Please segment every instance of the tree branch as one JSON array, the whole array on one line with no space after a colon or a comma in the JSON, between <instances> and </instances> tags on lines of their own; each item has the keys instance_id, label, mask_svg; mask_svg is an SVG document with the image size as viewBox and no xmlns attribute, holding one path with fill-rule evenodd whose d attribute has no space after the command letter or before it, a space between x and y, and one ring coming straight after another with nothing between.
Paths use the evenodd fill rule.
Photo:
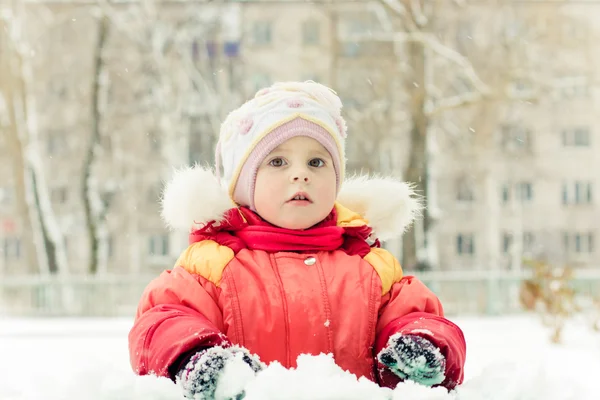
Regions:
<instances>
[{"instance_id":1,"label":"tree branch","mask_svg":"<svg viewBox=\"0 0 600 400\"><path fill-rule=\"evenodd\" d=\"M427 103L425 107L425 114L430 117L441 113L449 110L477 103L484 99L485 96L480 92L468 92L462 94L441 100L434 105L434 102L430 100Z\"/></svg>"},{"instance_id":2,"label":"tree branch","mask_svg":"<svg viewBox=\"0 0 600 400\"><path fill-rule=\"evenodd\" d=\"M411 10L413 18L417 26L422 27L426 26L427 25L429 21L427 17L424 13L422 9L422 7L419 0L411 0Z\"/></svg>"},{"instance_id":3,"label":"tree branch","mask_svg":"<svg viewBox=\"0 0 600 400\"><path fill-rule=\"evenodd\" d=\"M484 100L507 101L519 101L535 103L542 97L541 91L528 93L519 93L515 94L505 90L503 92L494 94L484 94L480 92L469 92L441 100L435 104L433 101L429 101L425 109L425 113L430 117L432 117L446 111L474 104Z\"/></svg>"},{"instance_id":4,"label":"tree branch","mask_svg":"<svg viewBox=\"0 0 600 400\"><path fill-rule=\"evenodd\" d=\"M414 32L399 32L392 34L380 34L358 35L353 35L348 39L358 41L373 41L414 42L419 42L426 46L436 54L445 58L459 66L477 90L485 94L489 93L489 88L479 77L475 71L473 66L468 59L455 50L442 44L431 34L416 31Z\"/></svg>"}]
</instances>

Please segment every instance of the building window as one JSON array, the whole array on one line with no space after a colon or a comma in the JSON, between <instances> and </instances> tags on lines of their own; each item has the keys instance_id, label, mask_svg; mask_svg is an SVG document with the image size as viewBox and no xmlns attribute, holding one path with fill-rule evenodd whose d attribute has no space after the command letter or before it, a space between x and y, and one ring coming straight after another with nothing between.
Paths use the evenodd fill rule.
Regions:
<instances>
[{"instance_id":1,"label":"building window","mask_svg":"<svg viewBox=\"0 0 600 400\"><path fill-rule=\"evenodd\" d=\"M66 100L68 97L68 91L67 86L62 79L58 78L59 79L53 79L49 84L49 89L50 93L54 95L57 98L61 100Z\"/></svg>"},{"instance_id":2,"label":"building window","mask_svg":"<svg viewBox=\"0 0 600 400\"><path fill-rule=\"evenodd\" d=\"M522 203L531 202L533 198L533 184L527 181L524 181L515 183L512 187L508 184L504 184L502 188L502 199L503 203L508 203L511 199L511 195L514 195L515 200L519 201Z\"/></svg>"},{"instance_id":3,"label":"building window","mask_svg":"<svg viewBox=\"0 0 600 400\"><path fill-rule=\"evenodd\" d=\"M56 204L64 204L67 202L68 198L68 190L66 187L62 186L51 189L50 195L51 197L51 201Z\"/></svg>"},{"instance_id":4,"label":"building window","mask_svg":"<svg viewBox=\"0 0 600 400\"><path fill-rule=\"evenodd\" d=\"M147 195L147 200L149 204L154 205L160 202L161 194L161 187L159 183L148 188Z\"/></svg>"},{"instance_id":5,"label":"building window","mask_svg":"<svg viewBox=\"0 0 600 400\"><path fill-rule=\"evenodd\" d=\"M269 75L264 73L257 73L252 76L253 91L255 92L267 87L271 85L272 84L271 79Z\"/></svg>"},{"instance_id":6,"label":"building window","mask_svg":"<svg viewBox=\"0 0 600 400\"><path fill-rule=\"evenodd\" d=\"M510 188L508 184L504 184L502 187L502 199L503 203L508 203L510 200Z\"/></svg>"},{"instance_id":7,"label":"building window","mask_svg":"<svg viewBox=\"0 0 600 400\"><path fill-rule=\"evenodd\" d=\"M593 200L593 186L592 182L586 181L576 181L571 183L563 183L562 192L562 200L564 205L573 204L591 204Z\"/></svg>"},{"instance_id":8,"label":"building window","mask_svg":"<svg viewBox=\"0 0 600 400\"><path fill-rule=\"evenodd\" d=\"M535 235L531 232L522 232L522 252L528 252L534 250L535 242ZM514 235L511 233L504 233L502 241L502 249L504 253L511 253L514 243Z\"/></svg>"},{"instance_id":9,"label":"building window","mask_svg":"<svg viewBox=\"0 0 600 400\"><path fill-rule=\"evenodd\" d=\"M462 255L471 255L475 254L474 242L474 238L473 234L458 234L456 239L456 246L457 254Z\"/></svg>"},{"instance_id":10,"label":"building window","mask_svg":"<svg viewBox=\"0 0 600 400\"><path fill-rule=\"evenodd\" d=\"M257 45L267 45L271 43L272 37L272 26L271 22L265 21L256 21L253 26L253 33L254 43Z\"/></svg>"},{"instance_id":11,"label":"building window","mask_svg":"<svg viewBox=\"0 0 600 400\"><path fill-rule=\"evenodd\" d=\"M21 257L21 241L19 238L9 237L5 237L3 241L3 248L2 246L5 261L7 262L11 260L19 260Z\"/></svg>"},{"instance_id":12,"label":"building window","mask_svg":"<svg viewBox=\"0 0 600 400\"><path fill-rule=\"evenodd\" d=\"M585 98L589 97L590 92L589 91L589 86L586 84L580 84L582 85L577 85L573 86L565 93L563 92L565 97L570 96L568 97L575 98Z\"/></svg>"},{"instance_id":13,"label":"building window","mask_svg":"<svg viewBox=\"0 0 600 400\"><path fill-rule=\"evenodd\" d=\"M67 149L67 142L63 132L53 132L48 134L47 141L47 153L50 155L63 154Z\"/></svg>"},{"instance_id":14,"label":"building window","mask_svg":"<svg viewBox=\"0 0 600 400\"><path fill-rule=\"evenodd\" d=\"M456 200L460 202L473 202L475 198L472 183L468 180L464 178L459 178L456 184Z\"/></svg>"},{"instance_id":15,"label":"building window","mask_svg":"<svg viewBox=\"0 0 600 400\"><path fill-rule=\"evenodd\" d=\"M204 116L192 116L190 119L188 139L189 163L214 164L214 150L216 143L216 137L213 133L213 128L208 117Z\"/></svg>"},{"instance_id":16,"label":"building window","mask_svg":"<svg viewBox=\"0 0 600 400\"><path fill-rule=\"evenodd\" d=\"M354 58L358 56L360 51L360 44L355 42L344 42L342 43L341 44L341 55L344 57Z\"/></svg>"},{"instance_id":17,"label":"building window","mask_svg":"<svg viewBox=\"0 0 600 400\"><path fill-rule=\"evenodd\" d=\"M191 43L191 53L192 59L193 61L197 61L200 57L200 45L198 40L193 40Z\"/></svg>"},{"instance_id":18,"label":"building window","mask_svg":"<svg viewBox=\"0 0 600 400\"><path fill-rule=\"evenodd\" d=\"M511 251L514 239L512 234L506 233L504 233L502 243L502 248L504 253L508 253Z\"/></svg>"},{"instance_id":19,"label":"building window","mask_svg":"<svg viewBox=\"0 0 600 400\"><path fill-rule=\"evenodd\" d=\"M231 58L235 58L239 56L240 52L240 43L237 41L226 41L223 45L223 50L226 57Z\"/></svg>"},{"instance_id":20,"label":"building window","mask_svg":"<svg viewBox=\"0 0 600 400\"><path fill-rule=\"evenodd\" d=\"M451 90L453 94L459 95L470 92L475 91L471 80L463 76L459 76L451 80ZM468 130L468 134L475 133L471 130Z\"/></svg>"},{"instance_id":21,"label":"building window","mask_svg":"<svg viewBox=\"0 0 600 400\"><path fill-rule=\"evenodd\" d=\"M565 20L562 24L562 37L565 43L576 43L580 42L587 41L589 37L589 30L581 21L574 20Z\"/></svg>"},{"instance_id":22,"label":"building window","mask_svg":"<svg viewBox=\"0 0 600 400\"><path fill-rule=\"evenodd\" d=\"M566 254L589 254L594 252L594 235L591 233L564 233L563 238L565 250Z\"/></svg>"},{"instance_id":23,"label":"building window","mask_svg":"<svg viewBox=\"0 0 600 400\"><path fill-rule=\"evenodd\" d=\"M589 128L585 127L576 127L578 128L566 129L562 129L562 143L564 147L590 147L591 143L590 136L590 132Z\"/></svg>"},{"instance_id":24,"label":"building window","mask_svg":"<svg viewBox=\"0 0 600 400\"><path fill-rule=\"evenodd\" d=\"M511 82L511 88L514 93L524 93L531 92L532 90L531 83L528 81L522 78L516 78L515 80Z\"/></svg>"},{"instance_id":25,"label":"building window","mask_svg":"<svg viewBox=\"0 0 600 400\"><path fill-rule=\"evenodd\" d=\"M12 188L6 187L0 187L0 204L3 205L10 205L12 201L14 192Z\"/></svg>"},{"instance_id":26,"label":"building window","mask_svg":"<svg viewBox=\"0 0 600 400\"><path fill-rule=\"evenodd\" d=\"M216 41L214 40L207 40L205 44L205 50L207 57L211 60L213 60L217 55L217 51L218 45Z\"/></svg>"},{"instance_id":27,"label":"building window","mask_svg":"<svg viewBox=\"0 0 600 400\"><path fill-rule=\"evenodd\" d=\"M473 38L473 23L465 20L461 20L463 21L458 21L456 32L456 41L458 49L461 53L465 53L470 49L468 48L472 48L474 43Z\"/></svg>"},{"instance_id":28,"label":"building window","mask_svg":"<svg viewBox=\"0 0 600 400\"><path fill-rule=\"evenodd\" d=\"M192 40L191 45L191 57L194 62L200 61L205 56L210 62L217 56L218 48L218 44L215 40L211 39L203 39L197 38Z\"/></svg>"},{"instance_id":29,"label":"building window","mask_svg":"<svg viewBox=\"0 0 600 400\"><path fill-rule=\"evenodd\" d=\"M522 202L528 202L532 200L533 196L533 187L532 183L528 182L520 182L515 186L517 199L518 199Z\"/></svg>"},{"instance_id":30,"label":"building window","mask_svg":"<svg viewBox=\"0 0 600 400\"><path fill-rule=\"evenodd\" d=\"M309 20L302 23L302 37L304 45L315 45L319 43L320 35L320 26L318 21L314 20Z\"/></svg>"},{"instance_id":31,"label":"building window","mask_svg":"<svg viewBox=\"0 0 600 400\"><path fill-rule=\"evenodd\" d=\"M571 76L567 76L563 77L557 81L555 88L557 97L564 99L585 98L590 97L590 82L588 77L583 75L575 75Z\"/></svg>"},{"instance_id":32,"label":"building window","mask_svg":"<svg viewBox=\"0 0 600 400\"><path fill-rule=\"evenodd\" d=\"M506 150L511 151L527 150L531 148L531 131L527 128L523 126L510 124L502 126L501 130L501 134L502 148Z\"/></svg>"},{"instance_id":33,"label":"building window","mask_svg":"<svg viewBox=\"0 0 600 400\"><path fill-rule=\"evenodd\" d=\"M167 256L169 253L169 236L166 234L162 234L158 235L153 235L149 237L149 245L148 252L150 256Z\"/></svg>"},{"instance_id":34,"label":"building window","mask_svg":"<svg viewBox=\"0 0 600 400\"><path fill-rule=\"evenodd\" d=\"M369 19L369 15L365 14L355 14L346 18L342 19L346 34L351 37L357 36L358 37L365 35L372 31L375 27L375 22Z\"/></svg>"},{"instance_id":35,"label":"building window","mask_svg":"<svg viewBox=\"0 0 600 400\"><path fill-rule=\"evenodd\" d=\"M102 134L100 138L100 145L104 152L107 153L111 153L113 149L113 137L110 136L110 134Z\"/></svg>"},{"instance_id":36,"label":"building window","mask_svg":"<svg viewBox=\"0 0 600 400\"><path fill-rule=\"evenodd\" d=\"M523 235L523 246L524 250L528 251L532 251L534 249L535 245L535 236L533 233L529 232L524 232Z\"/></svg>"},{"instance_id":37,"label":"building window","mask_svg":"<svg viewBox=\"0 0 600 400\"><path fill-rule=\"evenodd\" d=\"M108 259L112 259L114 255L114 237L111 235L110 235L106 238L107 254Z\"/></svg>"},{"instance_id":38,"label":"building window","mask_svg":"<svg viewBox=\"0 0 600 400\"><path fill-rule=\"evenodd\" d=\"M505 40L510 41L515 40L525 34L525 27L522 21L508 21L504 26L504 36Z\"/></svg>"},{"instance_id":39,"label":"building window","mask_svg":"<svg viewBox=\"0 0 600 400\"><path fill-rule=\"evenodd\" d=\"M152 130L147 133L147 136L150 150L153 154L157 154L160 153L161 143L161 139L160 134L157 130Z\"/></svg>"}]
</instances>

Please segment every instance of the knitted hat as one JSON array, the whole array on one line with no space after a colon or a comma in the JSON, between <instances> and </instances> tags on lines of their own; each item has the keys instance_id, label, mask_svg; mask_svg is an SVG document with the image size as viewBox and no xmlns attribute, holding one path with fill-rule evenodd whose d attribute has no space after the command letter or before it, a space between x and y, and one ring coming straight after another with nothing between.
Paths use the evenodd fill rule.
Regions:
<instances>
[{"instance_id":1,"label":"knitted hat","mask_svg":"<svg viewBox=\"0 0 600 400\"><path fill-rule=\"evenodd\" d=\"M219 174L221 161L223 169L223 179L228 186L230 198L237 204L254 209L254 191L258 168L266 156L277 147L289 139L298 136L305 136L317 140L331 155L336 175L337 189L339 191L345 172L345 157L344 144L346 136L346 124L341 115L342 102L334 91L320 84L309 81L307 82L287 82L277 83L258 92L254 98L229 114L221 127L220 136L216 152L217 174Z\"/></svg>"}]
</instances>

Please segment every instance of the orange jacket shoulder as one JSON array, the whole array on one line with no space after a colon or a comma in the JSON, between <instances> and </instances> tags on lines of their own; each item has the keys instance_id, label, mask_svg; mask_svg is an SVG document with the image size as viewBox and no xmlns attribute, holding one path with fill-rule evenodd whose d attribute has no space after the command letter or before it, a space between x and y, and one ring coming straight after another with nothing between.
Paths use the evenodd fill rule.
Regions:
<instances>
[{"instance_id":1,"label":"orange jacket shoulder","mask_svg":"<svg viewBox=\"0 0 600 400\"><path fill-rule=\"evenodd\" d=\"M364 258L375 270L381 279L382 285L382 295L388 294L393 284L399 282L403 276L403 271L397 259L387 250L380 248L372 248L370 252Z\"/></svg>"},{"instance_id":2,"label":"orange jacket shoulder","mask_svg":"<svg viewBox=\"0 0 600 400\"><path fill-rule=\"evenodd\" d=\"M334 206L336 210L337 214L337 226L344 227L357 227L361 226L368 225L368 221L359 214L351 210L336 202Z\"/></svg>"},{"instance_id":3,"label":"orange jacket shoulder","mask_svg":"<svg viewBox=\"0 0 600 400\"><path fill-rule=\"evenodd\" d=\"M228 246L223 246L212 240L205 240L191 244L182 254L177 261L175 266L180 266L189 272L203 277L217 286L221 283L223 270L234 257L234 253Z\"/></svg>"}]
</instances>

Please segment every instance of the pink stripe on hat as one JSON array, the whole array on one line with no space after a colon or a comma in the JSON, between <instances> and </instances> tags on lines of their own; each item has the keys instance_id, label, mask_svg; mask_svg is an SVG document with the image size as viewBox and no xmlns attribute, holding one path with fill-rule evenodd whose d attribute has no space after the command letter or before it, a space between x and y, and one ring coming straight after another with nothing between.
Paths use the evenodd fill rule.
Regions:
<instances>
[{"instance_id":1,"label":"pink stripe on hat","mask_svg":"<svg viewBox=\"0 0 600 400\"><path fill-rule=\"evenodd\" d=\"M254 194L257 172L260 165L267 156L272 151L280 145L291 138L298 136L304 136L312 138L318 141L331 155L336 176L337 190L339 191L341 183L340 180L340 156L332 133L323 127L317 124L299 117L292 120L276 128L265 136L251 151L240 172L233 194L233 199L237 204L247 206L254 211Z\"/></svg>"}]
</instances>

